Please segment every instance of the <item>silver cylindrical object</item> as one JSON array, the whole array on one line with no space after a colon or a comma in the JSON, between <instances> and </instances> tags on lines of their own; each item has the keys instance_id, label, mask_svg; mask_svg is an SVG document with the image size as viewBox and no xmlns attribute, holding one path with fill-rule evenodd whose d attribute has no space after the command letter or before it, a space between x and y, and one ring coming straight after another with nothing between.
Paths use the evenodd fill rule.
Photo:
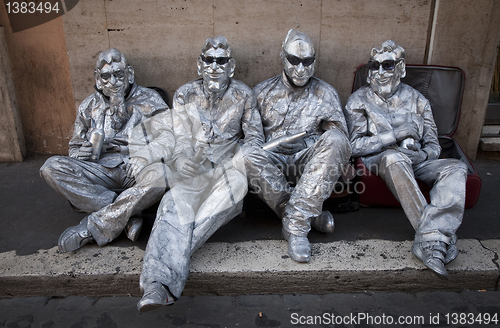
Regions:
<instances>
[{"instance_id":1,"label":"silver cylindrical object","mask_svg":"<svg viewBox=\"0 0 500 328\"><path fill-rule=\"evenodd\" d=\"M92 133L90 139L91 144L92 142L92 152L90 157L90 161L95 162L99 160L104 140L104 130L101 128L96 128Z\"/></svg>"},{"instance_id":2,"label":"silver cylindrical object","mask_svg":"<svg viewBox=\"0 0 500 328\"><path fill-rule=\"evenodd\" d=\"M412 138L407 138L401 141L399 146L403 148L410 149L412 149L411 150L415 148L415 140Z\"/></svg>"},{"instance_id":3,"label":"silver cylindrical object","mask_svg":"<svg viewBox=\"0 0 500 328\"><path fill-rule=\"evenodd\" d=\"M268 151L275 150L280 144L289 142L293 142L297 141L301 139L307 135L307 132L300 132L300 133L289 135L285 135L275 139L266 143L262 146L263 149Z\"/></svg>"},{"instance_id":4,"label":"silver cylindrical object","mask_svg":"<svg viewBox=\"0 0 500 328\"><path fill-rule=\"evenodd\" d=\"M193 158L193 162L197 163L201 163L202 161L202 156L204 152L203 148L199 148L195 154Z\"/></svg>"}]
</instances>

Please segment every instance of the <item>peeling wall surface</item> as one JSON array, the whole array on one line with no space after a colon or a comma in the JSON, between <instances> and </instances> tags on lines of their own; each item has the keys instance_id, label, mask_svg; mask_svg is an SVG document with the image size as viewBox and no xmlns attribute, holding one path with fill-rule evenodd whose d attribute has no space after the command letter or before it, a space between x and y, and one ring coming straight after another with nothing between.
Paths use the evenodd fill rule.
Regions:
<instances>
[{"instance_id":1,"label":"peeling wall surface","mask_svg":"<svg viewBox=\"0 0 500 328\"><path fill-rule=\"evenodd\" d=\"M389 38L397 41L406 49L408 64L431 64L461 66L472 79L468 84L464 102L474 104L462 110L462 121L457 135L467 154L474 159L486 107L488 80L494 70L490 68L498 38L498 2L491 0L312 0L306 1L290 0L164 0L84 0L61 18L28 30L16 33L11 39L14 72L18 77L16 88L29 151L66 154L76 108L83 99L93 92L95 59L99 52L110 47L115 47L124 52L135 70L137 83L144 86L157 86L166 89L170 98L179 86L196 78L196 61L205 38L224 34L232 45L236 66L235 78L251 86L280 73L282 68L279 56L283 39L290 28L295 28L308 34L315 43L317 55L316 75L336 88L344 105L349 96L356 67L368 61L370 50ZM27 81L19 72L34 68L27 64L34 58L42 69L39 74L31 71ZM16 40L25 37L19 33L26 33L30 42ZM428 49L432 45L432 57L428 57ZM40 73L45 85L37 79ZM50 62L39 58L51 58ZM479 82L482 89L476 90Z\"/></svg>"}]
</instances>

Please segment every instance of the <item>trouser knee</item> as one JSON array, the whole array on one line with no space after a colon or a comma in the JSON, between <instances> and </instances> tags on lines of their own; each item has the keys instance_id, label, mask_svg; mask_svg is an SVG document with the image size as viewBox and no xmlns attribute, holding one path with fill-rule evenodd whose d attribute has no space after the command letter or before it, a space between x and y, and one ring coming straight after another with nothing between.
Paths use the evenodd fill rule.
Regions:
<instances>
[{"instance_id":1,"label":"trouser knee","mask_svg":"<svg viewBox=\"0 0 500 328\"><path fill-rule=\"evenodd\" d=\"M65 163L65 157L61 156L53 156L49 158L48 158L42 166L39 171L41 177L46 181L50 181L54 180L54 177L57 172L61 172L62 170L63 163Z\"/></svg>"},{"instance_id":2,"label":"trouser knee","mask_svg":"<svg viewBox=\"0 0 500 328\"><path fill-rule=\"evenodd\" d=\"M441 175L447 175L451 173L457 173L461 171L463 172L467 172L468 170L467 164L458 159L446 159L446 164L448 164L449 165L444 165L440 172Z\"/></svg>"},{"instance_id":3,"label":"trouser knee","mask_svg":"<svg viewBox=\"0 0 500 328\"><path fill-rule=\"evenodd\" d=\"M342 160L340 161L345 162L350 158L351 154L351 147L349 141L344 133L337 129L329 129L324 132L320 137L317 142L319 147L323 149L327 152L329 156L335 160Z\"/></svg>"},{"instance_id":4,"label":"trouser knee","mask_svg":"<svg viewBox=\"0 0 500 328\"><path fill-rule=\"evenodd\" d=\"M374 172L380 174L381 176L385 176L387 172L392 165L407 166L411 167L412 163L410 159L405 155L395 150L385 151L379 163L379 172ZM373 171L373 168L368 168Z\"/></svg>"}]
</instances>

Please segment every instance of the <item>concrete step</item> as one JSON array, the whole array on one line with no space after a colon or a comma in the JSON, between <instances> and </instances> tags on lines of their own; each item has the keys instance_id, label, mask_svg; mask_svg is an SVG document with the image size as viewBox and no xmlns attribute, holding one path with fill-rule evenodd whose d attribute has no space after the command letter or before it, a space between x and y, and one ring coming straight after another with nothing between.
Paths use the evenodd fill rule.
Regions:
<instances>
[{"instance_id":1,"label":"concrete step","mask_svg":"<svg viewBox=\"0 0 500 328\"><path fill-rule=\"evenodd\" d=\"M500 274L497 257L500 252L500 240L485 240L466 239L458 241L460 256L446 267L451 280L445 281L438 278L410 253L412 241L362 240L351 242L312 243L312 260L306 264L297 263L287 256L287 243L282 240L265 240L231 243L207 243L192 256L190 276L184 291L184 295L228 295L305 293L309 294L346 293L369 290L374 291L398 291L413 292L433 290L459 291L464 290L497 290ZM90 296L140 296L139 281L144 251L137 247L122 247L88 245L74 252L61 254L56 247L26 256L17 256L14 251L0 254L0 297L51 296L67 296L71 295Z\"/></svg>"},{"instance_id":2,"label":"concrete step","mask_svg":"<svg viewBox=\"0 0 500 328\"><path fill-rule=\"evenodd\" d=\"M500 151L500 125L486 125L483 127L482 134L480 140L480 149L483 151Z\"/></svg>"},{"instance_id":3,"label":"concrete step","mask_svg":"<svg viewBox=\"0 0 500 328\"><path fill-rule=\"evenodd\" d=\"M493 152L494 151L500 151L500 137L482 137L480 140L480 149L483 151Z\"/></svg>"},{"instance_id":4,"label":"concrete step","mask_svg":"<svg viewBox=\"0 0 500 328\"><path fill-rule=\"evenodd\" d=\"M500 138L500 125L485 125L484 127L483 125L482 135L498 135Z\"/></svg>"}]
</instances>

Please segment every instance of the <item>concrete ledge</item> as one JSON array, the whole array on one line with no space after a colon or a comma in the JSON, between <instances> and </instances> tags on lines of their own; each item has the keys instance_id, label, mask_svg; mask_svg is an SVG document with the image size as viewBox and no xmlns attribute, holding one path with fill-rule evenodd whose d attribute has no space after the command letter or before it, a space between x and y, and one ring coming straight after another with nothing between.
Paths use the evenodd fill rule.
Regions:
<instances>
[{"instance_id":1,"label":"concrete ledge","mask_svg":"<svg viewBox=\"0 0 500 328\"><path fill-rule=\"evenodd\" d=\"M459 240L460 256L447 267L450 277L448 282L438 278L410 253L411 241L398 242L381 240L361 240L354 242L342 241L324 244L313 244L313 257L309 264L296 263L287 256L287 242L272 240L243 242L239 243L206 243L192 258L191 273L184 292L185 295L204 295L281 294L298 293L321 294L334 292L379 291L398 291L413 292L431 290L496 290L500 275L497 261L498 241L485 241L489 248L477 240ZM138 285L142 264L143 251L135 246L126 248L107 246L102 248L92 245L68 254L59 254L56 247L26 256L16 256L14 251L0 254L0 297L85 295L90 296L106 296L141 295Z\"/></svg>"},{"instance_id":2,"label":"concrete ledge","mask_svg":"<svg viewBox=\"0 0 500 328\"><path fill-rule=\"evenodd\" d=\"M487 138L481 138L480 141L480 147L482 151L500 151L500 138L498 137L491 137Z\"/></svg>"}]
</instances>

